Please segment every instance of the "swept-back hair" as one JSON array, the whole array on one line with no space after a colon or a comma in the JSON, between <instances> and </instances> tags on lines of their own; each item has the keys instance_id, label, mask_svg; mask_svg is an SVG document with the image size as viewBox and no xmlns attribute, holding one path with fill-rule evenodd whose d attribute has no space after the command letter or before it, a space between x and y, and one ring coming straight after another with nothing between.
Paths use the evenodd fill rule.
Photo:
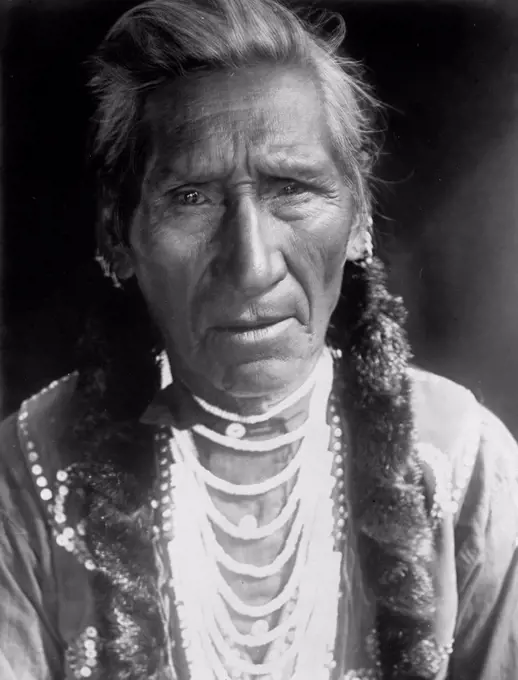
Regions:
<instances>
[{"instance_id":1,"label":"swept-back hair","mask_svg":"<svg viewBox=\"0 0 518 680\"><path fill-rule=\"evenodd\" d=\"M355 193L358 208L368 214L370 205L369 179L377 147L373 114L378 109L377 102L362 78L359 64L337 52L345 36L344 19L332 14L337 26L324 37L324 27L332 18L322 13L310 24L275 0L153 0L129 11L116 22L92 60L93 74L90 83L98 102L94 153L99 174L100 201L99 242L102 254L109 260L111 244L125 240L132 215L139 201L141 182L150 149L150 127L146 118L145 105L150 94L165 84L195 73L237 69L244 66L269 63L276 67L287 65L305 69L319 91L334 158Z\"/></svg>"},{"instance_id":2,"label":"swept-back hair","mask_svg":"<svg viewBox=\"0 0 518 680\"><path fill-rule=\"evenodd\" d=\"M166 83L198 73L267 63L305 68L319 91L335 160L353 189L359 211L369 212L371 200L369 183L377 146L372 119L378 104L363 81L358 65L337 53L345 33L343 19L336 17L337 27L326 35L324 14L309 23L275 0L153 0L127 12L117 21L92 59L91 85L98 102L93 154L99 175L99 249L108 261L114 244L127 241L131 218L140 200L140 190L151 142L145 111L147 98ZM82 486L87 505L86 537L97 567L93 579L100 633L102 676L118 680L163 679L173 677L165 664L169 648L166 618L161 608L160 575L163 571L155 546L149 501L153 479L150 461L155 431L138 420L160 383L157 357L162 348L135 280L127 283L122 292L102 288L95 297L78 356L81 412L70 425L70 447L84 458L75 481ZM408 354L401 303L387 293L380 263L364 267L347 262L344 279L343 326L333 339L344 355L339 370L346 377L341 395L350 436L350 505L360 565L367 588L375 600L383 679L425 680L434 676L439 658L432 639L434 597L430 566L433 560L433 543L422 486L422 477L413 447L409 381L405 371Z\"/></svg>"}]
</instances>

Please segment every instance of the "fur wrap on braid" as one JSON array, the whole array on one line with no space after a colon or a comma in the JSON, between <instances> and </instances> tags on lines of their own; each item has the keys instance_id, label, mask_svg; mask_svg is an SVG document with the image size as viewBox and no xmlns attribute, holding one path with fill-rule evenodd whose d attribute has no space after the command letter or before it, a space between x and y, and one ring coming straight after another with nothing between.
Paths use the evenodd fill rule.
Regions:
<instances>
[{"instance_id":1,"label":"fur wrap on braid","mask_svg":"<svg viewBox=\"0 0 518 680\"><path fill-rule=\"evenodd\" d=\"M341 398L350 433L349 504L360 564L366 587L376 603L376 620L383 680L432 680L437 660L431 637L434 612L434 596L431 572L433 537L422 486L422 478L415 452L407 365L410 353L403 328L405 314L401 301L387 293L382 264L376 260L368 264L346 263L343 295L329 332L330 345L342 350L343 392ZM84 406L82 413L70 426L70 443L81 462L73 468L73 484L82 491L86 510L86 538L97 568L92 575L97 601L98 624L102 645L102 676L114 680L168 679L175 678L167 663L169 642L161 597L161 570L156 554L149 503L154 472L152 427L139 424L139 417L159 387L158 353L162 350L135 286L125 291L101 295L103 309L95 310L81 346L80 393Z\"/></svg>"}]
</instances>

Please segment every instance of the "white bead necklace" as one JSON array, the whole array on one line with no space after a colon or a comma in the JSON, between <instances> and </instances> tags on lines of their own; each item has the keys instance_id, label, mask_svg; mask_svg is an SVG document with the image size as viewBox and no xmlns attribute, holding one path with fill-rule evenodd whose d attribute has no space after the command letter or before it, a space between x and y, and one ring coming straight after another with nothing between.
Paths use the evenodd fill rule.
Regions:
<instances>
[{"instance_id":1,"label":"white bead necklace","mask_svg":"<svg viewBox=\"0 0 518 680\"><path fill-rule=\"evenodd\" d=\"M245 541L258 540L265 538L273 534L280 529L288 522L295 512L298 506L301 496L303 488L303 484L299 476L295 482L291 493L286 503L278 515L270 523L255 527L247 527L243 528L232 523L225 516L215 505L211 500L207 490L202 487L200 491L204 497L208 496L206 507L207 515L211 522L225 533L233 538Z\"/></svg>"},{"instance_id":2,"label":"white bead necklace","mask_svg":"<svg viewBox=\"0 0 518 680\"><path fill-rule=\"evenodd\" d=\"M318 680L329 677L336 624L340 554L334 551L333 511L331 497L334 480L331 474L332 453L320 454L323 442L329 442L329 428L325 422L325 412L332 379L332 365L328 363L327 393L324 397L316 387L311 401L321 407L310 408L311 435L306 437L294 458L277 476L256 484L240 485L225 482L208 471L198 462L191 433L175 431L171 449L177 463L172 467L170 496L173 502L173 537L168 546L179 619L191 678L198 680L227 680L237 678L266 676L273 679L279 673L290 672L290 678ZM264 606L247 605L237 596L219 571L217 552L212 549L217 541L210 524L214 508L205 484L233 496L256 496L275 488L291 478L298 470L299 476L293 488L298 496L290 515L298 508L293 525L302 518L289 551L265 567L266 576L277 572L291 557L295 557L292 572L282 591ZM241 635L234 626L224 601L230 598L229 606L243 612L245 616L261 619L292 601L297 594L292 613L271 631ZM280 656L260 665L244 660L234 651L236 646L252 647L280 643L286 637L292 638L285 649L279 644ZM318 641L318 647L304 663L314 665L315 651L319 661L320 674L308 676L300 659L304 659L305 640ZM322 625L322 615L335 606L330 625ZM266 536L276 530L275 524L270 522ZM250 569L254 566L238 564L237 568ZM294 677L288 669L298 667ZM320 461L320 475L317 466L313 461ZM226 563L236 568L235 560ZM265 577L257 571L257 578ZM321 418L314 416L320 410Z\"/></svg>"},{"instance_id":3,"label":"white bead necklace","mask_svg":"<svg viewBox=\"0 0 518 680\"><path fill-rule=\"evenodd\" d=\"M232 594L232 599L240 603L239 608L243 605L242 610L244 615L254 618L262 619L267 615L264 611L261 606L254 606L246 605L235 595L233 591L223 578L214 563L207 565L207 577L203 579L203 583L217 583L217 589L210 587L203 597L203 604L206 616L213 618L216 620L223 618L226 623L230 622L230 629L236 631L227 610L219 596L226 599L225 593L223 591L222 584L225 583L225 589ZM310 528L311 517L308 517L308 521L306 525L306 532L308 536L301 546L295 558L298 565L297 572L304 567L308 555L310 544L309 538ZM265 635L269 643L278 635L270 631L270 634L265 634L260 639L264 639ZM197 549L202 553L206 551L201 541L197 540ZM251 636L245 636L248 640L257 638L258 636L253 635ZM258 646L267 642L256 642L255 641L254 646ZM229 628L226 624L221 626L222 629Z\"/></svg>"},{"instance_id":4,"label":"white bead necklace","mask_svg":"<svg viewBox=\"0 0 518 680\"><path fill-rule=\"evenodd\" d=\"M191 568L186 570L183 578L192 579L191 585L192 589L191 595L201 609L198 616L196 616L198 623L206 628L207 617L206 604L211 599L210 595L214 588L214 583L207 572L198 571ZM245 672L251 675L270 675L279 663L261 664L253 664L235 659L227 651L222 655L226 659L232 658L232 666L241 672ZM311 581L303 591L306 595L306 599L300 598L299 608L303 608L301 603L306 602L308 608L307 599L315 591L314 580L318 577L316 573L309 570L310 559L303 559L300 563L305 565L306 576ZM191 538L190 542L192 556L190 564L203 565L203 547L201 551L197 542L198 550L192 550L194 546ZM222 636L209 626L208 634L210 642L215 644L216 648L220 648L222 643ZM307 543L317 555L321 554L322 540L313 531L313 541ZM297 655L299 646L294 643L289 652L283 656L284 663ZM185 518L192 518L192 504L186 504L184 508ZM306 618L300 610L297 616L300 627ZM208 584L208 592L199 592L201 584ZM176 517L179 521L182 513L176 513ZM225 631L232 637L232 630ZM318 576L322 577L323 572L319 571ZM172 555L172 562L177 562ZM262 610L259 615L265 615ZM302 635L299 635L300 641L302 641ZM307 625L301 626L305 630ZM317 560L319 564L320 570L320 560ZM177 558L179 559L180 551Z\"/></svg>"},{"instance_id":5,"label":"white bead necklace","mask_svg":"<svg viewBox=\"0 0 518 680\"><path fill-rule=\"evenodd\" d=\"M320 366L321 359L319 359L309 376L301 386L290 395L264 413L245 416L240 414L230 412L220 408L195 395L193 397L200 407L208 413L224 420L246 424L254 424L263 423L275 417L295 404L310 392L316 380ZM323 353L329 353L326 347Z\"/></svg>"},{"instance_id":6,"label":"white bead necklace","mask_svg":"<svg viewBox=\"0 0 518 680\"><path fill-rule=\"evenodd\" d=\"M294 594L299 586L300 578L305 566L305 560L307 559L311 535L308 524L303 529L297 552L293 551L286 561L294 556L294 564L292 570L284 587L279 594L266 603L259 605L250 605L244 602L236 595L219 570L214 571L214 577L217 583L219 593L231 609L240 614L249 618L264 618L281 609ZM270 576L278 572L282 567L278 567L277 572L267 566L264 570L268 572L265 577ZM303 520L309 521L309 509Z\"/></svg>"},{"instance_id":7,"label":"white bead necklace","mask_svg":"<svg viewBox=\"0 0 518 680\"><path fill-rule=\"evenodd\" d=\"M223 630L231 630L231 637L239 644L246 646L260 646L269 643L289 630L298 617L296 608L290 615L275 628L262 634L243 635L238 632L233 623L226 608L217 597L214 606L214 614L220 622ZM306 567L311 547L311 539L315 531L315 518L317 514L316 505L313 511L313 518L309 517L306 526L306 540L300 545L295 559L295 563L292 574L294 583L298 585L300 575L298 571ZM257 611L257 607L250 607L247 616L260 618L267 615L264 611ZM291 592L286 593L286 587L283 592L283 606L293 599Z\"/></svg>"},{"instance_id":8,"label":"white bead necklace","mask_svg":"<svg viewBox=\"0 0 518 680\"><path fill-rule=\"evenodd\" d=\"M217 621L221 622L221 628L231 632L230 637L238 644L247 647L260 647L272 643L276 638L286 636L294 628L294 624L298 621L296 608L293 606L292 610L281 623L263 633L242 634L237 629L229 614L228 610L221 600L217 600L212 605L212 609L209 615ZM295 599L293 598L287 602L295 603Z\"/></svg>"},{"instance_id":9,"label":"white bead necklace","mask_svg":"<svg viewBox=\"0 0 518 680\"><path fill-rule=\"evenodd\" d=\"M217 444L231 449L237 452L256 453L263 453L272 451L291 444L304 438L308 429L308 421L306 420L302 425L290 432L288 432L266 440L251 440L241 439L222 434L209 428L202 424L195 424L192 429L195 433Z\"/></svg>"},{"instance_id":10,"label":"white bead necklace","mask_svg":"<svg viewBox=\"0 0 518 680\"><path fill-rule=\"evenodd\" d=\"M296 517L286 539L284 546L274 560L268 564L261 566L245 563L236 560L226 553L217 540L212 529L210 527L205 526L206 522L201 526L204 540L208 550L214 555L215 559L229 571L237 575L250 577L258 579L264 579L280 571L288 562L291 558L296 548L304 526L304 520L300 512Z\"/></svg>"},{"instance_id":11,"label":"white bead necklace","mask_svg":"<svg viewBox=\"0 0 518 680\"><path fill-rule=\"evenodd\" d=\"M205 511L199 518L200 531L207 550L221 564L229 571L235 574L261 579L267 578L281 570L294 554L304 529L308 526L309 519L307 515L308 504L299 509L289 530L284 545L279 553L271 563L261 566L243 563L236 560L226 553L217 540L213 530L210 525L211 513L215 509L215 505L204 488L199 490L203 497L203 502L199 504L204 506ZM300 500L311 493L310 487L315 485L318 475L318 469L310 459L299 474L299 478L289 497L288 501L277 517L270 523L254 530L243 531L238 533L246 536L246 540L257 540L271 535L277 530L276 521L282 514L284 510L293 499L299 504ZM236 526L226 519L231 532L225 531L225 526L221 527L223 531L233 536ZM218 513L223 517L222 513Z\"/></svg>"},{"instance_id":12,"label":"white bead necklace","mask_svg":"<svg viewBox=\"0 0 518 680\"><path fill-rule=\"evenodd\" d=\"M299 450L285 467L278 473L262 482L250 484L234 484L216 476L201 464L196 456L194 443L191 432L185 431L175 431L173 447L177 452L195 468L197 476L208 486L231 496L257 496L265 494L280 486L291 479L299 470L303 457L309 450L304 441Z\"/></svg>"},{"instance_id":13,"label":"white bead necklace","mask_svg":"<svg viewBox=\"0 0 518 680\"><path fill-rule=\"evenodd\" d=\"M260 539L269 536L286 524L294 513L299 503L303 490L304 483L300 475L295 482L287 502L280 512L270 523L257 527L250 527L242 528L229 521L217 508L203 484L207 477L203 472L200 476L200 470L197 465L194 474L199 484L199 492L203 497L203 504L211 521L223 531L233 538L247 541ZM327 425L320 432L315 428L311 437L303 448L299 449L293 460L297 457L297 469L303 462L309 467L311 463L311 454L322 441L321 437L329 436L329 429ZM233 485L223 490L229 490L232 495L246 495L250 496L264 494L265 486L246 485L247 494L243 494L243 485ZM183 447L175 446L175 442L171 442L173 448L176 453L176 460L185 460L183 451ZM276 487L280 477L281 483L285 480L283 474L267 480L268 486L272 484L272 480L276 480ZM221 479L214 476L214 481ZM265 490L270 490L267 486ZM294 474L298 471L295 469Z\"/></svg>"},{"instance_id":14,"label":"white bead necklace","mask_svg":"<svg viewBox=\"0 0 518 680\"><path fill-rule=\"evenodd\" d=\"M212 547L215 558L220 561L230 570L240 574L253 576L257 578L265 578L277 572L289 561L296 547L305 521L301 512L292 525L283 550L271 564L260 567L240 563L232 559L219 545L205 517L199 518L201 531L208 549ZM218 581L222 594L230 606L240 613L247 616L265 616L280 608L286 603L286 599L292 592L291 583L288 582L286 591L265 606L257 608L246 605L239 600L223 578L219 576ZM307 452L303 452L306 462L306 470L303 479L298 479L285 507L286 509L294 497L298 501L303 494L302 487L308 492L309 482L315 485L316 465L308 453L313 453L322 441L322 436L329 436L327 423L322 435L315 424L314 436L306 442ZM277 521L281 516L282 512L269 525L253 530L243 531L228 521L220 523L223 531L228 527L230 534L246 540L256 540L270 535L277 530ZM216 511L222 517L203 485L195 482L189 493L192 498L197 498L197 493L202 496L192 509L194 513L197 506L203 506L208 517ZM192 469L190 465L194 462L192 457L185 458L183 446L178 448L178 460L187 463L187 470ZM241 494L242 485L231 485L236 494ZM296 585L295 577L298 573L298 569L294 568L291 581ZM320 395L317 394L312 406L318 405ZM187 481L184 476L182 482L185 486ZM197 467L192 477L196 476Z\"/></svg>"},{"instance_id":15,"label":"white bead necklace","mask_svg":"<svg viewBox=\"0 0 518 680\"><path fill-rule=\"evenodd\" d=\"M336 573L339 574L339 555L331 550L331 556L325 548L324 532L313 532L312 540L308 543L314 557L312 561L309 557L303 561L305 568L305 587L302 587L302 595L297 602L298 607L294 617L298 623L295 629L299 631L290 647L283 656L282 661L283 665L299 655L306 636L313 642L318 631L313 628L311 632L309 619L320 601L321 591L315 585L319 579L324 578L325 582L330 582L326 575L334 558ZM203 645L207 654L211 656L207 651L207 644L213 645L219 652L222 658L241 673L246 673L253 676L260 675L266 675L270 678L273 671L278 670L279 662L275 661L267 664L255 664L237 659L225 646L223 633L209 624L208 631L208 641ZM191 571L193 591L201 603L201 610L197 618L198 622L206 622L210 620L206 605L211 600L211 593L214 589L211 579ZM220 622L220 628L235 642L243 642L242 638L236 639L233 630L225 626L225 622ZM330 507L320 506L321 512L328 520L331 516ZM207 591L202 593L198 592L202 583L209 584ZM338 587L333 593L332 600L336 609ZM278 627L277 634L284 633L284 627ZM317 616L316 620L321 621L322 616ZM196 556L196 561L202 557L200 553L200 557ZM328 640L332 639L334 644L334 639L331 635ZM316 566L311 569L312 562ZM332 530L331 525L328 539ZM249 638L245 639L250 642ZM210 663L214 662L213 658Z\"/></svg>"}]
</instances>

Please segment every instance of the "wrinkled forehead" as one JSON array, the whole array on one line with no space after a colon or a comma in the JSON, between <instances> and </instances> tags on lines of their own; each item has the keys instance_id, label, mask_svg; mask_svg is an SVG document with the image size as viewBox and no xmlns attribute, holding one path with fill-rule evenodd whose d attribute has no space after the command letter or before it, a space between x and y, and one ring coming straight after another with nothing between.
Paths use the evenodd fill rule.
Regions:
<instances>
[{"instance_id":1,"label":"wrinkled forehead","mask_svg":"<svg viewBox=\"0 0 518 680\"><path fill-rule=\"evenodd\" d=\"M284 148L301 155L331 156L319 94L315 85L305 72L293 68L256 67L237 71L206 74L169 83L151 96L147 102L146 117L151 126L153 151L153 173L171 168L183 174L189 173L191 166L207 165L213 168L233 162L241 155L258 156L276 152Z\"/></svg>"}]
</instances>

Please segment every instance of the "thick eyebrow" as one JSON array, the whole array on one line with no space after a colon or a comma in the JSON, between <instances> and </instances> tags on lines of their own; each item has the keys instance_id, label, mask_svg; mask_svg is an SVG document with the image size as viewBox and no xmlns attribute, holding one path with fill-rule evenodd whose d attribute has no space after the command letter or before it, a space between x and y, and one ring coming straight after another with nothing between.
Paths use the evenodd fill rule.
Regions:
<instances>
[{"instance_id":1,"label":"thick eyebrow","mask_svg":"<svg viewBox=\"0 0 518 680\"><path fill-rule=\"evenodd\" d=\"M153 167L148 175L148 184L159 190L171 183L176 181L180 182L184 181L194 183L206 183L218 178L222 173L216 168L211 167L210 157L205 158L194 150L189 154L185 152L178 153L175 158L164 163L158 163Z\"/></svg>"},{"instance_id":2,"label":"thick eyebrow","mask_svg":"<svg viewBox=\"0 0 518 680\"><path fill-rule=\"evenodd\" d=\"M292 155L283 151L274 154L270 154L259 160L257 166L259 171L271 174L279 174L284 177L293 177L310 180L322 178L328 178L336 175L337 170L333 162L330 158L316 154L305 156L300 156Z\"/></svg>"}]
</instances>

